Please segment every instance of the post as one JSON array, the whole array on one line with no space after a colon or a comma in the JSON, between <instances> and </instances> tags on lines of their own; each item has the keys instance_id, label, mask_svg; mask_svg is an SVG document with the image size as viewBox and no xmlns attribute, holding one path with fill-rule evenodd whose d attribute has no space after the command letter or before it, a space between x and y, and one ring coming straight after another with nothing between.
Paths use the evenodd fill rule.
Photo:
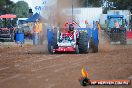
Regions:
<instances>
[{"instance_id":1,"label":"post","mask_svg":"<svg viewBox=\"0 0 132 88\"><path fill-rule=\"evenodd\" d=\"M73 22L73 0L72 1L72 24Z\"/></svg>"},{"instance_id":2,"label":"post","mask_svg":"<svg viewBox=\"0 0 132 88\"><path fill-rule=\"evenodd\" d=\"M87 1L87 8L88 6L88 0Z\"/></svg>"}]
</instances>

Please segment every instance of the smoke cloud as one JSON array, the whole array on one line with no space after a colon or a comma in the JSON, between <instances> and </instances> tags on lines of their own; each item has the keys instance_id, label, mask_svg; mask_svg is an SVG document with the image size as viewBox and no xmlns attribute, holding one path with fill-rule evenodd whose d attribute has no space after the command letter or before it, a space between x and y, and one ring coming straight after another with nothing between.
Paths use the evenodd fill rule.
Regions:
<instances>
[{"instance_id":1,"label":"smoke cloud","mask_svg":"<svg viewBox=\"0 0 132 88\"><path fill-rule=\"evenodd\" d=\"M45 22L49 24L47 26L47 24L44 26L43 39L40 40L44 42L43 47L43 49L47 50L47 40L46 42L47 36L47 30L50 24L50 26L52 26L56 27L63 28L64 23L68 20L66 19L69 19L69 17L70 16L66 15L70 13L64 13L64 10L68 9L72 9L72 2L74 7L74 8L78 7L78 1L80 0L72 0L74 1L70 0L56 0L56 3L55 4L50 6L46 13L47 15L48 13L48 19L47 17L48 21L49 22ZM40 50L39 47L38 49ZM53 0L49 0L51 1ZM43 12L45 12L44 10Z\"/></svg>"},{"instance_id":2,"label":"smoke cloud","mask_svg":"<svg viewBox=\"0 0 132 88\"><path fill-rule=\"evenodd\" d=\"M68 19L72 16L68 17L70 16L66 15L70 13L66 12L68 13L64 13L64 10L68 9L72 9L72 3L74 8L75 8L79 6L78 2L80 1L78 0L57 0L56 6L55 4L53 8L52 6L52 10L51 8L49 19L51 20L49 20L49 24L51 24L55 26L60 26L58 27L62 28L64 24L67 20Z\"/></svg>"}]
</instances>

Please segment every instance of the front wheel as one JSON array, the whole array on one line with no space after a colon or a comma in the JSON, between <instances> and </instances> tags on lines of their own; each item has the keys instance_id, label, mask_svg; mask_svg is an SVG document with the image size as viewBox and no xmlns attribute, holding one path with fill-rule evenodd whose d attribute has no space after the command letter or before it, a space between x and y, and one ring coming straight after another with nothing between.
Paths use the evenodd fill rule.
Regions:
<instances>
[{"instance_id":1,"label":"front wheel","mask_svg":"<svg viewBox=\"0 0 132 88\"><path fill-rule=\"evenodd\" d=\"M75 48L76 50L76 54L79 54L79 49L77 44Z\"/></svg>"},{"instance_id":2,"label":"front wheel","mask_svg":"<svg viewBox=\"0 0 132 88\"><path fill-rule=\"evenodd\" d=\"M88 37L86 32L80 32L79 35L78 45L79 49L79 53L87 53L88 51Z\"/></svg>"},{"instance_id":3,"label":"front wheel","mask_svg":"<svg viewBox=\"0 0 132 88\"><path fill-rule=\"evenodd\" d=\"M53 32L52 42L53 48L53 49L57 49L58 48L57 39L57 34L58 30L55 28Z\"/></svg>"}]
</instances>

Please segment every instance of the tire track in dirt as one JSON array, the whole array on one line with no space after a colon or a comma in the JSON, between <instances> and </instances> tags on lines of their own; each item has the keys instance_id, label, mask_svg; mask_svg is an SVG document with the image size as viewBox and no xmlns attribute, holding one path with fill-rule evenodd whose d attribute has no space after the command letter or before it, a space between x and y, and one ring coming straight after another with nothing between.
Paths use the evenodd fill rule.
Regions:
<instances>
[{"instance_id":1,"label":"tire track in dirt","mask_svg":"<svg viewBox=\"0 0 132 88\"><path fill-rule=\"evenodd\" d=\"M74 61L66 63L67 62L63 63L55 64L56 65L44 66L44 67L32 70L34 73L34 71L45 70L51 68L55 68L62 67L64 68L62 69L66 68L67 65L68 67L72 65L81 63L86 62L86 60L93 56L93 55L92 55L87 58L85 58L81 59L83 58L79 59L74 59ZM61 69L63 68L59 68ZM61 57L60 56L60 58L61 58ZM63 66L63 65L64 65L65 66Z\"/></svg>"}]
</instances>

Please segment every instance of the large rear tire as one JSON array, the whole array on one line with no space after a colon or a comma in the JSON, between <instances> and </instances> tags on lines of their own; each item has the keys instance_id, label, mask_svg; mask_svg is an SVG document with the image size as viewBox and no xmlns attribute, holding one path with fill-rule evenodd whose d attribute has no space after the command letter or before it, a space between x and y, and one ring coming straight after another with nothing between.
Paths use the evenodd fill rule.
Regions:
<instances>
[{"instance_id":1,"label":"large rear tire","mask_svg":"<svg viewBox=\"0 0 132 88\"><path fill-rule=\"evenodd\" d=\"M51 43L48 44L48 49L49 53L54 54L54 52L55 54L54 49L57 49L58 48L57 41L57 34L58 30L56 28L51 32L53 32L51 40Z\"/></svg>"},{"instance_id":2,"label":"large rear tire","mask_svg":"<svg viewBox=\"0 0 132 88\"><path fill-rule=\"evenodd\" d=\"M53 54L54 53L53 50L58 48L57 41L57 32L58 32L57 28L53 28L55 29L48 29L47 32L48 45L48 49L49 53Z\"/></svg>"},{"instance_id":3,"label":"large rear tire","mask_svg":"<svg viewBox=\"0 0 132 88\"><path fill-rule=\"evenodd\" d=\"M51 46L51 44L48 44L48 52L51 53L52 53Z\"/></svg>"},{"instance_id":4,"label":"large rear tire","mask_svg":"<svg viewBox=\"0 0 132 88\"><path fill-rule=\"evenodd\" d=\"M125 31L120 33L121 34L120 37L120 44L126 45L126 32Z\"/></svg>"},{"instance_id":5,"label":"large rear tire","mask_svg":"<svg viewBox=\"0 0 132 88\"><path fill-rule=\"evenodd\" d=\"M58 30L55 28L53 31L53 36L52 41L53 49L57 49L58 48L57 41L57 34Z\"/></svg>"},{"instance_id":6,"label":"large rear tire","mask_svg":"<svg viewBox=\"0 0 132 88\"><path fill-rule=\"evenodd\" d=\"M79 34L79 38L78 43L79 53L87 53L88 51L88 37L86 32L80 32Z\"/></svg>"}]
</instances>

